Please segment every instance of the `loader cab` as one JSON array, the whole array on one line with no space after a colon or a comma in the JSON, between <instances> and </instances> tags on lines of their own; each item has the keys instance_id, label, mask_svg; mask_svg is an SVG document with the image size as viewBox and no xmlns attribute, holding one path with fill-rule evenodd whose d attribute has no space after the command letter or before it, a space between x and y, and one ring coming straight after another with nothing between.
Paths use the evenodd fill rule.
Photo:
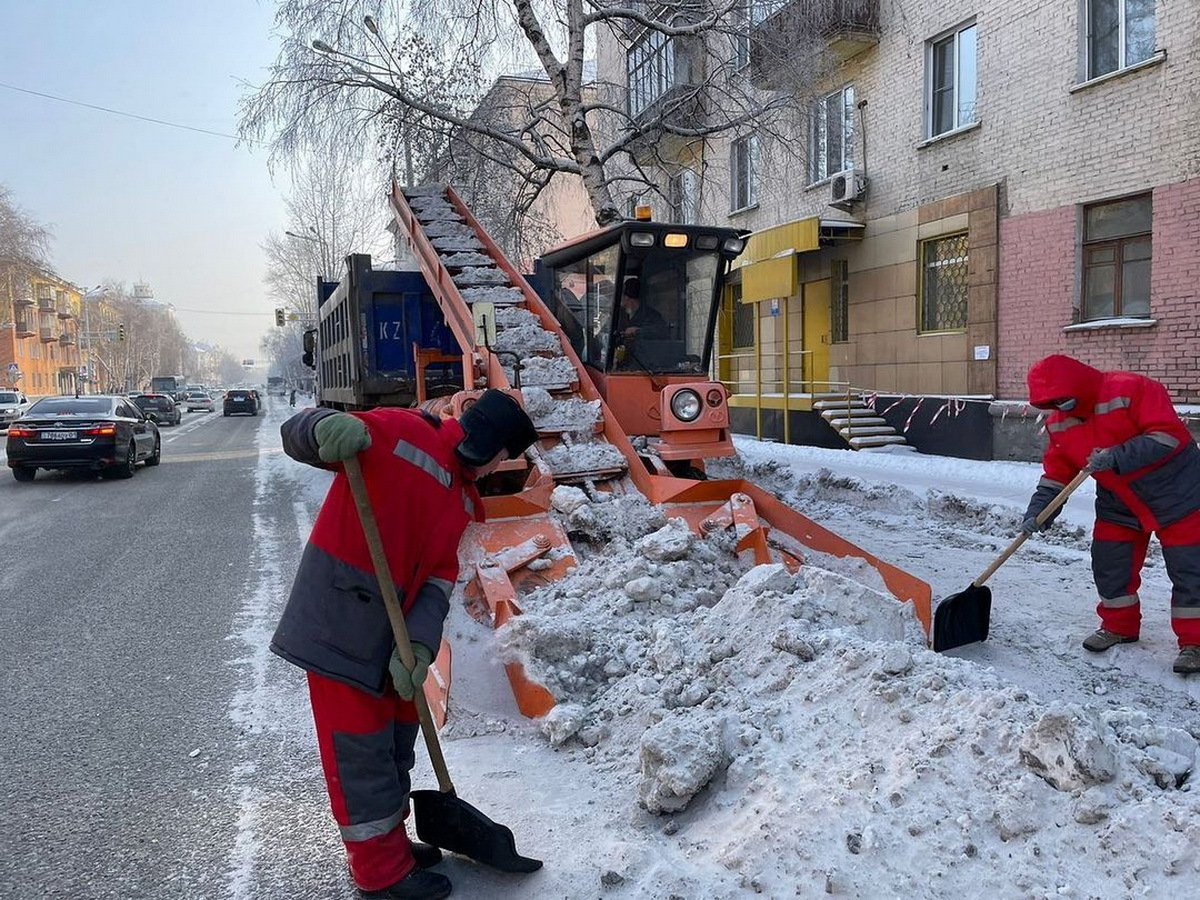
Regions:
<instances>
[{"instance_id":1,"label":"loader cab","mask_svg":"<svg viewBox=\"0 0 1200 900\"><path fill-rule=\"evenodd\" d=\"M627 435L644 438L642 459L653 473L694 476L707 458L733 455L726 388L709 377L719 303L731 263L745 248L745 234L732 229L633 220L581 237L542 256L539 283L551 314L557 319L594 385Z\"/></svg>"},{"instance_id":2,"label":"loader cab","mask_svg":"<svg viewBox=\"0 0 1200 900\"><path fill-rule=\"evenodd\" d=\"M724 228L676 225L633 220L581 237L542 256L548 304L584 365L604 375L636 374L701 376L709 372L717 312L730 262L743 250L746 241L739 231Z\"/></svg>"}]
</instances>

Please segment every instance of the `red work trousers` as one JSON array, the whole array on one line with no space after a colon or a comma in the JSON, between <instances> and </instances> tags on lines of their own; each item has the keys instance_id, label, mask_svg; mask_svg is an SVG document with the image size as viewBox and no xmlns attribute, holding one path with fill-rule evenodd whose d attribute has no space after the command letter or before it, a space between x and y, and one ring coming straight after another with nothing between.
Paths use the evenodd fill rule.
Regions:
<instances>
[{"instance_id":1,"label":"red work trousers","mask_svg":"<svg viewBox=\"0 0 1200 900\"><path fill-rule=\"evenodd\" d=\"M316 727L319 749L334 818L339 826L354 882L364 890L381 890L405 878L416 867L404 823L409 811L409 773L414 763L414 744L419 729L415 707L389 690L384 697L376 697L348 685L310 672L308 676L311 704Z\"/></svg>"},{"instance_id":2,"label":"red work trousers","mask_svg":"<svg viewBox=\"0 0 1200 900\"><path fill-rule=\"evenodd\" d=\"M1138 590L1151 533L1098 519L1094 526L1092 549L1093 572L1100 599L1097 609L1103 629L1128 637L1139 636L1141 614ZM1162 547L1165 566L1172 585L1171 607L1173 628L1180 646L1200 645L1200 511L1156 531Z\"/></svg>"}]
</instances>

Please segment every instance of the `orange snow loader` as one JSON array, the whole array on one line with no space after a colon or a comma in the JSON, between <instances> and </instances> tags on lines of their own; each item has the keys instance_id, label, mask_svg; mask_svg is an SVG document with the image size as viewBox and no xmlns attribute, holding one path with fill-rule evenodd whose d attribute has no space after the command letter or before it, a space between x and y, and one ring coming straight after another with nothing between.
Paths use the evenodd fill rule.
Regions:
<instances>
[{"instance_id":1,"label":"orange snow loader","mask_svg":"<svg viewBox=\"0 0 1200 900\"><path fill-rule=\"evenodd\" d=\"M745 234L726 228L628 220L574 239L545 253L538 262L539 291L516 269L452 188L435 186L404 190L394 185L390 198L398 233L406 239L461 349L464 391L430 400L418 380L417 395L427 409L457 416L487 388L508 390L522 402L538 427L540 439L523 458L506 462L482 485L487 521L468 530L461 556L471 568L466 594L472 614L498 628L519 614L521 590L559 579L577 564L568 537L550 513L552 491L565 484L615 496L637 492L700 534L732 529L738 554L754 564L782 563L794 571L804 564L806 550L860 559L876 569L897 601L909 603L929 634L931 586L827 530L747 480L707 480L704 460L734 455L726 387L709 377L718 309L730 265L745 246ZM530 718L546 714L557 701L515 661L506 666L519 709ZM428 686L430 704L440 725L447 716L452 657L449 646L443 644ZM447 357L414 347L419 366Z\"/></svg>"}]
</instances>

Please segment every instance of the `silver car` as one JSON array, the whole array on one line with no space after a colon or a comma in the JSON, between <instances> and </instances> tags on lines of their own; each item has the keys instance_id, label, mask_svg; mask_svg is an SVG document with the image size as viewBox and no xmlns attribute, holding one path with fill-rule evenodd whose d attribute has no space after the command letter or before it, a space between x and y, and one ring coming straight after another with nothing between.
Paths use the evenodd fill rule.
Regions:
<instances>
[{"instance_id":1,"label":"silver car","mask_svg":"<svg viewBox=\"0 0 1200 900\"><path fill-rule=\"evenodd\" d=\"M213 399L208 393L192 391L187 393L184 400L181 405L185 406L188 412L199 410L204 410L210 412L215 412L215 404Z\"/></svg>"},{"instance_id":2,"label":"silver car","mask_svg":"<svg viewBox=\"0 0 1200 900\"><path fill-rule=\"evenodd\" d=\"M6 389L0 388L0 429L6 429L9 424L24 414L31 404L22 392L14 389Z\"/></svg>"}]
</instances>

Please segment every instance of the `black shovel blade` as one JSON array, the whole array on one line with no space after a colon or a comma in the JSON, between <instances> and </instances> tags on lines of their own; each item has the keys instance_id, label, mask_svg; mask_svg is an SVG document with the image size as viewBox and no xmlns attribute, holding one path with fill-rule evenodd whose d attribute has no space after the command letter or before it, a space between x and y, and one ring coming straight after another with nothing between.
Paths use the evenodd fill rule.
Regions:
<instances>
[{"instance_id":1,"label":"black shovel blade","mask_svg":"<svg viewBox=\"0 0 1200 900\"><path fill-rule=\"evenodd\" d=\"M516 849L514 836L508 827L494 822L481 812L452 793L432 790L419 790L411 793L417 835L420 840L447 851L459 854L502 872L528 874L543 867L543 861L519 855Z\"/></svg>"},{"instance_id":2,"label":"black shovel blade","mask_svg":"<svg viewBox=\"0 0 1200 900\"><path fill-rule=\"evenodd\" d=\"M941 652L965 645L986 640L988 636L992 595L989 587L971 585L966 590L948 597L939 603L934 613L933 628L933 651Z\"/></svg>"}]
</instances>

